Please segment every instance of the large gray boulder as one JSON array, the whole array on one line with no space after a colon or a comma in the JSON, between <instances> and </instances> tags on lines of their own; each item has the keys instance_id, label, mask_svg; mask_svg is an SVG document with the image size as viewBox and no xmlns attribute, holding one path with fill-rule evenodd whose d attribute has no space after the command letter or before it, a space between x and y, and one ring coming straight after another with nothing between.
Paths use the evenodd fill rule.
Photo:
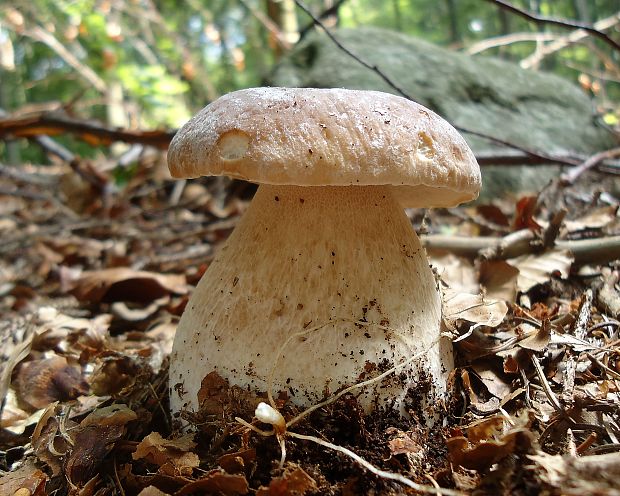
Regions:
<instances>
[{"instance_id":1,"label":"large gray boulder","mask_svg":"<svg viewBox=\"0 0 620 496\"><path fill-rule=\"evenodd\" d=\"M415 100L434 110L455 125L474 130L530 149L552 153L577 153L586 155L613 146L613 138L605 129L597 124L592 102L577 86L562 78L551 74L524 70L514 64L491 57L467 55L442 48L424 41L391 31L375 28L338 29L333 33L343 44L364 60L378 67L394 82ZM270 84L281 86L314 87L344 87L358 89L372 89L396 93L380 76L360 64L335 46L325 34L316 31L301 43L276 67L270 78ZM518 169L502 167L499 174L485 167L486 195L500 194L504 190L518 191L537 190L545 184L558 169L538 166ZM487 140L464 134L476 153L493 151L497 146Z\"/></svg>"}]
</instances>

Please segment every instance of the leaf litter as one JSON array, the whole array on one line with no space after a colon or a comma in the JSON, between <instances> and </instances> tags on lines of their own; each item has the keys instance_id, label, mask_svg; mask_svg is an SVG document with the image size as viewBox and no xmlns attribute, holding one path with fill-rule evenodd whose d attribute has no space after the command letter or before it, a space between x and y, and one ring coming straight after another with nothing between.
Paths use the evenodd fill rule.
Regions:
<instances>
[{"instance_id":1,"label":"leaf litter","mask_svg":"<svg viewBox=\"0 0 620 496\"><path fill-rule=\"evenodd\" d=\"M462 209L433 211L424 218L434 232L527 239L531 251L505 260L498 250L485 250L470 258L430 249L431 262L442 280L445 334L454 341L457 365L450 377L450 397L433 410L440 420L430 430L423 419L428 415L412 393L408 420L386 410L364 415L351 389L305 415L281 393L272 402L290 425L285 441L286 459L280 466L281 447L273 435L263 436L235 420L236 416L259 430L254 411L268 396L229 385L215 373L206 376L199 394L201 409L185 417L197 427L192 436L177 431L168 413L167 366L175 327L192 289L208 266L215 251L234 226L253 191L250 185L213 179L197 180L178 195L159 161L138 162L140 181L131 181L108 196L59 196L56 200L19 194L24 187L31 193L42 186L0 177L15 194L2 198L0 230L14 233L2 247L0 274L1 345L0 493L18 496L131 494L150 495L215 494L305 495L320 494L414 494L418 488L428 492L526 494L617 494L620 462L619 260L579 259L554 246L554 241L618 235L617 208L586 194L551 235L555 204L536 196ZM73 171L58 165L53 168L36 168L36 174L57 185ZM414 224L421 213L411 211Z\"/></svg>"}]
</instances>

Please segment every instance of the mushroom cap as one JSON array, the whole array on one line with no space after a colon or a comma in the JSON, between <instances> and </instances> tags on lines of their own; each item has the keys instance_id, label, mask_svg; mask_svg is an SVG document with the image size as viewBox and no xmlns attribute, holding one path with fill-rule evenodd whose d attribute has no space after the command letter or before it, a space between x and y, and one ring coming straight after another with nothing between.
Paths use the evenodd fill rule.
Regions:
<instances>
[{"instance_id":1,"label":"mushroom cap","mask_svg":"<svg viewBox=\"0 0 620 496\"><path fill-rule=\"evenodd\" d=\"M337 89L288 88L267 87L241 90L223 96L208 105L182 127L173 139L168 152L168 163L172 176L187 178L209 175L224 175L253 182L277 185L315 186L392 185L394 194L403 207L448 207L477 198L481 183L480 170L472 151L459 133L446 121L430 110L410 100L384 92Z\"/></svg>"}]
</instances>

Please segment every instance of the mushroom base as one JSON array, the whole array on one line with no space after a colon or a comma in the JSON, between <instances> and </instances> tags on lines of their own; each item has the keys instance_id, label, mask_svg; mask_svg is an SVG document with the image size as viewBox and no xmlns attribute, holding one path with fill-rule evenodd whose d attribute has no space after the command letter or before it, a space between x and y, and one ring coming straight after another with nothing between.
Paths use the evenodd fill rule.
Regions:
<instances>
[{"instance_id":1,"label":"mushroom base","mask_svg":"<svg viewBox=\"0 0 620 496\"><path fill-rule=\"evenodd\" d=\"M441 303L434 276L418 238L402 208L396 203L388 186L312 187L262 185L240 222L199 283L179 323L173 347L170 370L171 408L176 415L182 410L198 411L197 395L204 377L213 370L233 384L265 392L269 386L275 395L283 390L293 403L306 407L323 399L325 395L374 376L422 351L423 357L400 369L397 373L357 392L363 408L384 407L406 410L407 397L419 398L419 407L430 406L446 392L446 375L453 367L451 343L440 339ZM273 368L272 384L268 381Z\"/></svg>"}]
</instances>

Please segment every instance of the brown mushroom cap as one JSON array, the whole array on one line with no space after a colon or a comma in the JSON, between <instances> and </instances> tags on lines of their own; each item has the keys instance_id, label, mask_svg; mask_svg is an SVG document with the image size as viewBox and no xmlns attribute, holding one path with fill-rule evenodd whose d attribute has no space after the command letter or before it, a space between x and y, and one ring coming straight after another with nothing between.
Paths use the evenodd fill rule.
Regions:
<instances>
[{"instance_id":1,"label":"brown mushroom cap","mask_svg":"<svg viewBox=\"0 0 620 496\"><path fill-rule=\"evenodd\" d=\"M253 182L278 185L318 186L389 185L403 207L448 207L477 198L481 183L480 170L473 154L466 142L452 126L432 111L410 100L383 92L339 89L279 88L253 88L230 93L212 102L182 127L171 143L167 160L173 177L194 177L208 175L224 175Z\"/></svg>"}]
</instances>

